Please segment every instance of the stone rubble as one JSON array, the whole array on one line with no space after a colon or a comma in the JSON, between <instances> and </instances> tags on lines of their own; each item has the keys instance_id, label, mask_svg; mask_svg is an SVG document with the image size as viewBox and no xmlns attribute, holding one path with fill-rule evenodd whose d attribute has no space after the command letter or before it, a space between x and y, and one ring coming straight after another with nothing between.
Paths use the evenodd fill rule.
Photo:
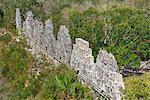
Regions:
<instances>
[{"instance_id":1,"label":"stone rubble","mask_svg":"<svg viewBox=\"0 0 150 100\"><path fill-rule=\"evenodd\" d=\"M142 61L140 67L142 69L149 69L150 71L150 60L146 61Z\"/></svg>"}]
</instances>

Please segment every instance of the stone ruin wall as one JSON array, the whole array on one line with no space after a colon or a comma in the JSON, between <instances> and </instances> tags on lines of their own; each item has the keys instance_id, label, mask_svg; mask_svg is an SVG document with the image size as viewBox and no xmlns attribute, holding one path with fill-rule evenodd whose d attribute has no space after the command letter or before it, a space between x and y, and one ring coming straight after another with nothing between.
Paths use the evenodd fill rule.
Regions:
<instances>
[{"instance_id":1,"label":"stone ruin wall","mask_svg":"<svg viewBox=\"0 0 150 100\"><path fill-rule=\"evenodd\" d=\"M120 100L121 98L120 89L121 91L124 87L122 75L117 72L118 68L117 63L113 55L109 53L105 50L100 50L98 55L97 56L96 63L94 63L94 58L92 55L92 51L89 47L89 42L86 41L80 38L77 38L76 40L76 44L73 44L73 48L71 57L71 61L70 65L76 70L78 70L80 75L85 75L89 79L96 85L108 94L112 96L115 100Z\"/></svg>"},{"instance_id":2,"label":"stone ruin wall","mask_svg":"<svg viewBox=\"0 0 150 100\"><path fill-rule=\"evenodd\" d=\"M89 46L89 42L86 41L80 38L75 39L76 44L72 44L68 29L64 26L60 26L58 34L56 39L53 33L53 31L54 27L52 22L50 19L46 20L44 24L36 19L33 15L31 11L27 12L27 16L25 20L22 25L21 18L21 17L19 9L16 9L16 26L17 30L21 30L23 34L27 37L28 41L33 49L37 52L43 50L50 58L54 59L59 62L67 64L69 66L77 71L80 76L84 76L84 79L82 78L84 80L88 79L92 84L95 84L91 87L96 88L98 88L103 91L96 91L99 92L104 92L108 94L112 99L117 100L121 100L122 90L124 88L123 79L122 75L118 72L117 73L118 69L117 63L113 55L109 53L105 50L100 50L98 55L97 56L96 63L94 63L94 58L92 55L92 50Z\"/></svg>"}]
</instances>

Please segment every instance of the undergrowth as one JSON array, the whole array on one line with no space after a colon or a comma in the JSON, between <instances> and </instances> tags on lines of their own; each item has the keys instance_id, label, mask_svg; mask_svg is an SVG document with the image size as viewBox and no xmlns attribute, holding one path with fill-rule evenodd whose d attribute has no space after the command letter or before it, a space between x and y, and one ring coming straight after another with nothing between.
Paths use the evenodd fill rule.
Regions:
<instances>
[{"instance_id":1,"label":"undergrowth","mask_svg":"<svg viewBox=\"0 0 150 100\"><path fill-rule=\"evenodd\" d=\"M1 46L0 71L1 71L0 80L1 82L1 78L4 82L3 84L0 88L0 98L8 100L10 99L15 100L34 99L38 98L47 100L48 99L52 100L69 99L75 100L78 99L92 99L92 94L90 90L90 89L85 86L83 86L77 77L76 73L72 70L68 69L65 65L61 65L58 67L54 68L53 69L54 65L50 65L44 61L43 64L37 64L36 60L29 52L25 50L26 46L26 42L23 38L18 42L14 39L15 37L12 38L10 34L6 34L0 37L0 43L4 45ZM36 70L36 66L43 68L42 71L38 72ZM47 64L50 68L44 68ZM35 69L35 71L32 70ZM39 59L41 58L36 58Z\"/></svg>"},{"instance_id":2,"label":"undergrowth","mask_svg":"<svg viewBox=\"0 0 150 100\"><path fill-rule=\"evenodd\" d=\"M122 8L115 6L117 7L112 7L112 8L105 11L101 11L97 10L94 8L90 8L82 12L77 10L75 10L70 13L69 22L69 29L73 43L76 37L77 38L82 38L87 41L89 41L90 47L91 49L92 47L93 55L96 58L100 48L105 48L106 50L114 55L117 61L118 65L120 69L127 68L138 68L140 65L140 61L144 61L149 59L150 57L150 52L149 47L150 47L149 43L144 42L144 41L149 39L150 37L149 32L150 34L149 24L150 18L146 16L146 12L140 9L134 8L130 8L122 7Z\"/></svg>"},{"instance_id":3,"label":"undergrowth","mask_svg":"<svg viewBox=\"0 0 150 100\"><path fill-rule=\"evenodd\" d=\"M136 76L128 77L124 78L125 86L124 95L124 99L127 100L149 100L150 98L150 87L149 89L150 85L150 73L146 73L140 76Z\"/></svg>"}]
</instances>

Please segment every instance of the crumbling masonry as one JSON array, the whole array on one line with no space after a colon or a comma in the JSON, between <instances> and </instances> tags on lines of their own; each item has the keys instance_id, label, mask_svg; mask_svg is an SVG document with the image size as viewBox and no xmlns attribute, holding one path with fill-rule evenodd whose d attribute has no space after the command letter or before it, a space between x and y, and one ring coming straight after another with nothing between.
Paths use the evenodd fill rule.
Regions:
<instances>
[{"instance_id":1,"label":"crumbling masonry","mask_svg":"<svg viewBox=\"0 0 150 100\"><path fill-rule=\"evenodd\" d=\"M121 100L122 89L124 88L123 78L121 74L117 72L118 68L117 63L113 55L109 53L105 50L100 50L98 55L97 56L96 63L94 63L94 58L92 55L92 50L89 46L89 42L86 41L80 38L75 39L76 44L72 44L68 29L65 26L61 25L56 39L53 33L53 24L51 20L50 19L46 20L44 24L36 19L33 15L31 11L27 12L27 15L25 20L22 24L21 19L21 17L19 9L16 9L16 26L17 30L22 30L22 33L26 36L30 43L31 47L37 51L42 49L44 51L52 58L57 59L58 62L64 63L66 64L75 70L78 71L79 78L92 87L99 93L101 94L109 97L109 99L117 100Z\"/></svg>"}]
</instances>

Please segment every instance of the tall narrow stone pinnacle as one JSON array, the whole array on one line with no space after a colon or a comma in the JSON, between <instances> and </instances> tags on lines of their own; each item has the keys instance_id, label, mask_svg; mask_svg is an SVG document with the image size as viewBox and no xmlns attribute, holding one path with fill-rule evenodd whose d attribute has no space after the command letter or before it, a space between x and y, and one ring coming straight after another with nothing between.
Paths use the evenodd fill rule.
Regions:
<instances>
[{"instance_id":1,"label":"tall narrow stone pinnacle","mask_svg":"<svg viewBox=\"0 0 150 100\"><path fill-rule=\"evenodd\" d=\"M16 11L16 29L20 31L22 30L22 26L21 15L19 8L17 8Z\"/></svg>"}]
</instances>

